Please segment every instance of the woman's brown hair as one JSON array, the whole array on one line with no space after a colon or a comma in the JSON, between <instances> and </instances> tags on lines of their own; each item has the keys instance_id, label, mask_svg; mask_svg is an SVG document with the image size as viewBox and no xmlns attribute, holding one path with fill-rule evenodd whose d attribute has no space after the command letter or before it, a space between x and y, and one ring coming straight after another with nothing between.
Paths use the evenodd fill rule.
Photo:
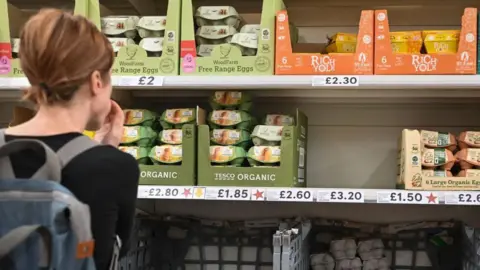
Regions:
<instances>
[{"instance_id":1,"label":"woman's brown hair","mask_svg":"<svg viewBox=\"0 0 480 270\"><path fill-rule=\"evenodd\" d=\"M20 35L20 42L19 55L22 68L31 85L24 95L24 99L36 103L50 104L62 101L69 101L82 84L86 83L94 71L99 71L104 81L109 82L109 72L113 64L114 56L111 44L95 25L83 16L73 15L64 11L55 9L43 9L27 21Z\"/></svg>"}]
</instances>

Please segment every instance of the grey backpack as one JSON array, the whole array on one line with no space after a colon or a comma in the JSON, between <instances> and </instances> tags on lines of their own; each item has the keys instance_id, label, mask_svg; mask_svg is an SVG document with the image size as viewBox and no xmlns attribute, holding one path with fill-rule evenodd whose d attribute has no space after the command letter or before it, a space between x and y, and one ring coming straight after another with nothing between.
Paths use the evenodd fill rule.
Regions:
<instances>
[{"instance_id":1,"label":"grey backpack","mask_svg":"<svg viewBox=\"0 0 480 270\"><path fill-rule=\"evenodd\" d=\"M89 207L76 199L74 195L61 184L61 170L76 156L98 145L86 136L77 137L65 145L56 153L44 143L38 140L28 139L18 139L5 143L5 131L0 129L0 270L32 270L43 269L94 270L93 252L94 246L91 230ZM45 152L46 162L30 179L20 179L16 177L13 171L9 156L25 149L38 149Z\"/></svg>"}]
</instances>

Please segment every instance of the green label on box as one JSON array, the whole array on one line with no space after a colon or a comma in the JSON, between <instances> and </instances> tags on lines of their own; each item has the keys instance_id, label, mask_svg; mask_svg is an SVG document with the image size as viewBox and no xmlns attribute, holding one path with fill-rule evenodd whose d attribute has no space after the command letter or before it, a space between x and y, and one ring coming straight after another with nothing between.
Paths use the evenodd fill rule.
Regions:
<instances>
[{"instance_id":1,"label":"green label on box","mask_svg":"<svg viewBox=\"0 0 480 270\"><path fill-rule=\"evenodd\" d=\"M147 54L145 50L137 45L129 45L124 47L120 48L113 67L112 72L113 75L148 75L171 74L176 74L176 65L175 61L168 57L147 57ZM175 55L175 50L173 49L172 54ZM168 54L168 50L164 53Z\"/></svg>"}]
</instances>

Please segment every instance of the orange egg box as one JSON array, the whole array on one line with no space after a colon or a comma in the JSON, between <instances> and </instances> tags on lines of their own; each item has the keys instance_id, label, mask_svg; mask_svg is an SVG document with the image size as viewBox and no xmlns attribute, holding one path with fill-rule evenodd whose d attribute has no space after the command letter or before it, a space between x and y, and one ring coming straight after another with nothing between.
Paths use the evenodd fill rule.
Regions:
<instances>
[{"instance_id":1,"label":"orange egg box","mask_svg":"<svg viewBox=\"0 0 480 270\"><path fill-rule=\"evenodd\" d=\"M296 44L292 47L287 10L277 11L276 20L275 66L275 75L373 75L373 70L374 48L373 44L374 22L374 10L365 10L361 12L356 49L355 53L336 53L324 54L320 53L320 44ZM313 53L310 51L318 51L319 53Z\"/></svg>"},{"instance_id":2,"label":"orange egg box","mask_svg":"<svg viewBox=\"0 0 480 270\"><path fill-rule=\"evenodd\" d=\"M388 15L387 10L375 10L375 74L384 75L424 74L476 74L477 66L477 8L465 8L462 20L460 39L458 46L458 50L456 54L409 54L393 53L390 41L390 35Z\"/></svg>"}]
</instances>

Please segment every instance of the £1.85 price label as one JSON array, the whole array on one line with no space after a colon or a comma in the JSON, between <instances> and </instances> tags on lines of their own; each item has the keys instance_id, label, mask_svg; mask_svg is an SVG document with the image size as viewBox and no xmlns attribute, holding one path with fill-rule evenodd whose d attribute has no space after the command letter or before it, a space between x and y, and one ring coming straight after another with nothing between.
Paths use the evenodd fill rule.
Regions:
<instances>
[{"instance_id":1,"label":"\u00a31.85 price label","mask_svg":"<svg viewBox=\"0 0 480 270\"><path fill-rule=\"evenodd\" d=\"M150 186L140 185L138 189L138 198L159 199L189 199L193 198L193 187L180 187L158 186Z\"/></svg>"},{"instance_id":2,"label":"\u00a31.85 price label","mask_svg":"<svg viewBox=\"0 0 480 270\"><path fill-rule=\"evenodd\" d=\"M312 191L308 189L303 189L289 188L279 189L281 188L277 189L271 189L267 190L267 200L272 201L303 201L307 202L315 200L314 199L314 195Z\"/></svg>"},{"instance_id":3,"label":"\u00a31.85 price label","mask_svg":"<svg viewBox=\"0 0 480 270\"><path fill-rule=\"evenodd\" d=\"M332 202L357 203L364 203L365 199L364 196L364 192L359 190L320 190L317 195L317 201L320 202Z\"/></svg>"},{"instance_id":4,"label":"\u00a31.85 price label","mask_svg":"<svg viewBox=\"0 0 480 270\"><path fill-rule=\"evenodd\" d=\"M439 198L438 193L434 192L430 192L422 191L418 192L414 191L404 191L401 190L397 191L393 191L377 192L377 203L403 204L439 204Z\"/></svg>"},{"instance_id":5,"label":"\u00a31.85 price label","mask_svg":"<svg viewBox=\"0 0 480 270\"><path fill-rule=\"evenodd\" d=\"M231 188L226 187L224 188L219 188L207 187L205 197L205 199L216 200L250 200L251 194L250 189L248 188L241 188L237 187Z\"/></svg>"},{"instance_id":6,"label":"\u00a31.85 price label","mask_svg":"<svg viewBox=\"0 0 480 270\"><path fill-rule=\"evenodd\" d=\"M455 192L447 191L449 192L445 192L445 204L469 205L480 205L480 192L469 192L465 191Z\"/></svg>"}]
</instances>

